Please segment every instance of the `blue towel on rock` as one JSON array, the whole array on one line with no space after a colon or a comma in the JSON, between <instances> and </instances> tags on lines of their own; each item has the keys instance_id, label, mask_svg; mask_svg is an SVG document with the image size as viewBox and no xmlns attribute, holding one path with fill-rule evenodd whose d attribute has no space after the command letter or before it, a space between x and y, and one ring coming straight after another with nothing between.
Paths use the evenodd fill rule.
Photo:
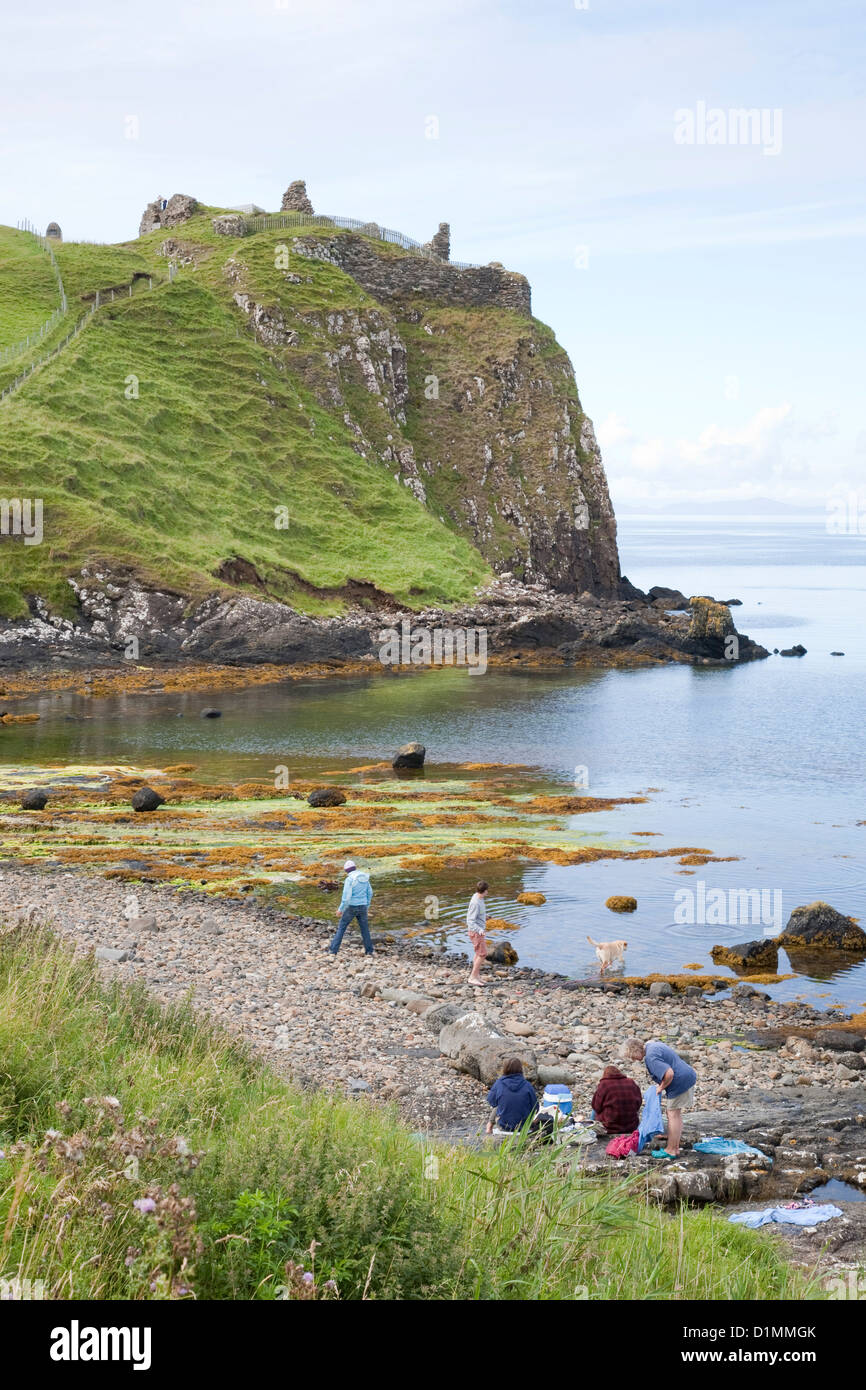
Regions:
<instances>
[{"instance_id":1,"label":"blue towel on rock","mask_svg":"<svg viewBox=\"0 0 866 1390\"><path fill-rule=\"evenodd\" d=\"M639 1122L639 1130L638 1153L642 1152L654 1135L664 1132L665 1126L662 1114L660 1099L655 1084L650 1084L644 1092L641 1118Z\"/></svg>"},{"instance_id":2,"label":"blue towel on rock","mask_svg":"<svg viewBox=\"0 0 866 1390\"><path fill-rule=\"evenodd\" d=\"M750 1228L758 1228L770 1223L789 1224L805 1227L813 1226L842 1215L842 1210L831 1203L804 1208L794 1208L774 1207L759 1211L751 1211L736 1213L729 1216L729 1222L741 1224Z\"/></svg>"},{"instance_id":3,"label":"blue towel on rock","mask_svg":"<svg viewBox=\"0 0 866 1390\"><path fill-rule=\"evenodd\" d=\"M693 1146L694 1151L710 1154L726 1156L736 1154L743 1154L759 1156L767 1162L772 1164L772 1160L759 1149L737 1139L729 1139L719 1136L705 1137L698 1143Z\"/></svg>"}]
</instances>

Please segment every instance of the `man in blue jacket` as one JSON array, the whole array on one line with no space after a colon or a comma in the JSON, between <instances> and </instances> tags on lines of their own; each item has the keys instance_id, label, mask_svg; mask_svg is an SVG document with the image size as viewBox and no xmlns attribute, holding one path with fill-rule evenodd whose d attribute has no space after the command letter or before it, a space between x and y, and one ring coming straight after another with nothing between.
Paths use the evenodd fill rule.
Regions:
<instances>
[{"instance_id":1,"label":"man in blue jacket","mask_svg":"<svg viewBox=\"0 0 866 1390\"><path fill-rule=\"evenodd\" d=\"M372 889L368 872L358 869L353 860L347 860L344 866L345 878L341 901L337 913L339 920L337 930L328 948L331 955L336 956L347 928L353 917L357 919L361 934L365 952L368 957L373 956L373 948L368 921L368 907L372 898Z\"/></svg>"}]
</instances>

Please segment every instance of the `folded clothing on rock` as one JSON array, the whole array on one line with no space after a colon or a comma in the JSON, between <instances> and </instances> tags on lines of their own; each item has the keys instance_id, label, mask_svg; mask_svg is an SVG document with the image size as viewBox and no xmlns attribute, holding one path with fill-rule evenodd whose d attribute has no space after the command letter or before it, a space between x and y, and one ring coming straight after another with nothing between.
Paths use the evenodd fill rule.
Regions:
<instances>
[{"instance_id":1,"label":"folded clothing on rock","mask_svg":"<svg viewBox=\"0 0 866 1390\"><path fill-rule=\"evenodd\" d=\"M728 1217L729 1222L741 1224L750 1228L757 1228L771 1223L788 1224L804 1227L813 1226L842 1215L841 1209L831 1204L826 1204L796 1209L781 1207L774 1207L759 1211L736 1212Z\"/></svg>"}]
</instances>

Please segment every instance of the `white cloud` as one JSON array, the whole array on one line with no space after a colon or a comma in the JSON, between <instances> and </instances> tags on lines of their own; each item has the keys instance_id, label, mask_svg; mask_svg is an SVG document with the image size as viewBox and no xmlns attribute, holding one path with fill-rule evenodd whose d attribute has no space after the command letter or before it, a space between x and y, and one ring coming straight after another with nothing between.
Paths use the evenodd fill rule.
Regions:
<instances>
[{"instance_id":1,"label":"white cloud","mask_svg":"<svg viewBox=\"0 0 866 1390\"><path fill-rule=\"evenodd\" d=\"M798 504L823 506L830 489L858 485L863 471L855 449L842 436L834 416L806 420L788 403L763 407L738 425L707 424L694 438L643 438L614 413L601 421L596 430L616 503L670 503L688 501L728 501L764 498Z\"/></svg>"}]
</instances>

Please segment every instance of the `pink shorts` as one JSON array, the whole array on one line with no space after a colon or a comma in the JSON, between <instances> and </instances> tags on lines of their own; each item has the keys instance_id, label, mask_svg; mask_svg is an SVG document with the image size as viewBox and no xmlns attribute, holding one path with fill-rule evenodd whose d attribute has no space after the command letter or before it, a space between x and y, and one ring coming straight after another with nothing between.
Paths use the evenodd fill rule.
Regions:
<instances>
[{"instance_id":1,"label":"pink shorts","mask_svg":"<svg viewBox=\"0 0 866 1390\"><path fill-rule=\"evenodd\" d=\"M477 959L485 959L487 956L487 945L485 937L482 933L478 935L470 933L470 940L473 946L474 954Z\"/></svg>"}]
</instances>

